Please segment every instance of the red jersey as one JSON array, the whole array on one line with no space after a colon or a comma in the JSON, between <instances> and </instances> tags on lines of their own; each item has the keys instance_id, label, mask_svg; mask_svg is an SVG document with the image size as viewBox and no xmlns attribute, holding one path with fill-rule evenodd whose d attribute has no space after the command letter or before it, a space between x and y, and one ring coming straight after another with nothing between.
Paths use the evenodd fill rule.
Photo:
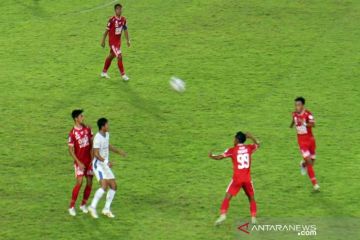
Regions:
<instances>
[{"instance_id":1,"label":"red jersey","mask_svg":"<svg viewBox=\"0 0 360 240\"><path fill-rule=\"evenodd\" d=\"M80 161L86 165L89 165L91 162L91 147L92 149L90 142L93 136L91 128L85 126L81 128L73 127L69 134L68 143L69 146L74 146L75 155Z\"/></svg>"},{"instance_id":2,"label":"red jersey","mask_svg":"<svg viewBox=\"0 0 360 240\"><path fill-rule=\"evenodd\" d=\"M251 181L250 169L251 165L252 155L257 149L259 145L255 144L237 144L237 145L233 147L226 150L223 154L224 157L230 157L232 158L233 168L234 173L233 174L233 178L240 179L244 181Z\"/></svg>"},{"instance_id":3,"label":"red jersey","mask_svg":"<svg viewBox=\"0 0 360 240\"><path fill-rule=\"evenodd\" d=\"M311 112L307 110L306 110L302 112L304 113L298 114L300 113L294 112L292 113L293 121L294 121L297 133L298 139L302 139L313 138L312 128L311 126L307 126L304 124L310 123L314 123L315 121L313 116Z\"/></svg>"},{"instance_id":4,"label":"red jersey","mask_svg":"<svg viewBox=\"0 0 360 240\"><path fill-rule=\"evenodd\" d=\"M109 45L111 46L113 45L117 47L120 47L121 43L121 35L123 30L127 30L127 22L125 17L121 16L121 17L114 16L110 18L107 24L107 28L106 28L109 32Z\"/></svg>"}]
</instances>

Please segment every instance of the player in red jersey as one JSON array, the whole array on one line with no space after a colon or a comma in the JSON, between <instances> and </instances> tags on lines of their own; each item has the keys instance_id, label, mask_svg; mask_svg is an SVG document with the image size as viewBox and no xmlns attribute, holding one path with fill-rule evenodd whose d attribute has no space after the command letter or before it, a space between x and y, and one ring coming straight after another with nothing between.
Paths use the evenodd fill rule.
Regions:
<instances>
[{"instance_id":1,"label":"player in red jersey","mask_svg":"<svg viewBox=\"0 0 360 240\"><path fill-rule=\"evenodd\" d=\"M228 210L232 197L237 195L240 189L243 188L248 198L250 205L250 210L252 223L255 224L256 222L256 210L257 212L256 204L254 196L254 190L253 185L251 179L250 170L252 159L252 154L260 147L260 142L254 137L249 133L245 133L239 132L235 135L234 142L234 146L226 150L223 154L215 155L210 152L209 157L216 160L220 160L228 157L232 158L233 168L233 175L232 179L227 188L225 196L220 209L221 214L215 223L215 225L220 224L226 220L226 214ZM251 139L253 142L253 144L244 144L247 138Z\"/></svg>"},{"instance_id":2,"label":"player in red jersey","mask_svg":"<svg viewBox=\"0 0 360 240\"><path fill-rule=\"evenodd\" d=\"M311 112L305 109L305 100L302 96L295 99L295 112L292 113L292 121L290 127L291 129L295 125L296 127L298 142L301 153L304 160L301 161L300 166L302 175L306 175L306 171L313 185L314 190L318 191L320 187L317 182L314 171L313 167L315 160L316 154L315 156L316 145L314 135L313 137L312 129L315 125L315 121L313 116Z\"/></svg>"},{"instance_id":3,"label":"player in red jersey","mask_svg":"<svg viewBox=\"0 0 360 240\"><path fill-rule=\"evenodd\" d=\"M69 214L72 216L76 216L75 205L77 198L83 182L83 177L86 177L86 186L84 190L83 198L82 202L80 206L80 210L87 214L86 203L91 193L92 185L93 174L91 165L92 155L92 140L93 136L91 128L87 126L83 123L84 119L83 110L77 109L72 112L72 117L75 123L75 125L70 132L68 140L69 152L74 161L74 165L76 182L74 187L72 191L72 196L69 209Z\"/></svg>"},{"instance_id":4,"label":"player in red jersey","mask_svg":"<svg viewBox=\"0 0 360 240\"><path fill-rule=\"evenodd\" d=\"M130 78L125 74L122 58L121 49L121 40L122 32L124 32L128 47L130 47L130 41L127 24L127 21L125 17L121 15L122 13L122 5L117 3L114 7L115 12L115 16L111 17L109 20L101 41L101 46L105 48L105 41L108 34L109 36L109 41L110 53L106 59L103 70L100 77L110 78L107 72L111 64L112 60L116 57L118 60L118 67L120 71L123 80L127 82Z\"/></svg>"}]
</instances>

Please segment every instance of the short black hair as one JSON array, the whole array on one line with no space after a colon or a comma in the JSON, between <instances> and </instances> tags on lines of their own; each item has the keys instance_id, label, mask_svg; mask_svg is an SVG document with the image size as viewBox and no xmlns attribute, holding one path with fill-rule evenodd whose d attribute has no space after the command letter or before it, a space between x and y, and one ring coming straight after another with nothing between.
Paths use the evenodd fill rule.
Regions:
<instances>
[{"instance_id":1,"label":"short black hair","mask_svg":"<svg viewBox=\"0 0 360 240\"><path fill-rule=\"evenodd\" d=\"M246 135L242 132L240 131L236 133L235 137L239 142L240 143L244 143L246 140Z\"/></svg>"},{"instance_id":2,"label":"short black hair","mask_svg":"<svg viewBox=\"0 0 360 240\"><path fill-rule=\"evenodd\" d=\"M105 126L108 121L106 118L100 118L99 120L98 118L97 125L99 129L100 131L102 127Z\"/></svg>"},{"instance_id":3,"label":"short black hair","mask_svg":"<svg viewBox=\"0 0 360 240\"><path fill-rule=\"evenodd\" d=\"M82 109L76 109L72 111L71 115L74 120L76 119L74 118L76 118L83 113L84 110Z\"/></svg>"},{"instance_id":4,"label":"short black hair","mask_svg":"<svg viewBox=\"0 0 360 240\"><path fill-rule=\"evenodd\" d=\"M122 8L122 5L118 3L119 4L115 4L114 6L114 10L116 10L117 6L118 7Z\"/></svg>"},{"instance_id":5,"label":"short black hair","mask_svg":"<svg viewBox=\"0 0 360 240\"><path fill-rule=\"evenodd\" d=\"M297 97L294 101L297 102L301 102L304 106L305 102L305 98L303 97Z\"/></svg>"}]
</instances>

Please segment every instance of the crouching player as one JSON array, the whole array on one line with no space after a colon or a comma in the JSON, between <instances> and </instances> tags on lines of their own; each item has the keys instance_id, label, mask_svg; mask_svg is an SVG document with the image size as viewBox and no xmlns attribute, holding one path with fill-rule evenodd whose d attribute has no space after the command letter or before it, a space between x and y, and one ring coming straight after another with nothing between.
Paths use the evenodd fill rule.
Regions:
<instances>
[{"instance_id":1,"label":"crouching player","mask_svg":"<svg viewBox=\"0 0 360 240\"><path fill-rule=\"evenodd\" d=\"M257 150L260 145L259 141L255 138L249 133L238 132L235 136L234 142L234 146L230 148L220 155L209 154L209 157L215 160L220 160L224 158L232 158L233 168L233 177L226 191L225 197L223 201L220 209L221 213L220 217L216 220L215 225L219 225L226 220L226 216L232 197L237 195L240 189L243 188L248 198L250 205L251 220L254 225L256 222L256 202L255 202L253 185L251 179L250 173L251 161L252 154ZM254 144L244 144L247 138L251 139Z\"/></svg>"},{"instance_id":2,"label":"crouching player","mask_svg":"<svg viewBox=\"0 0 360 240\"><path fill-rule=\"evenodd\" d=\"M97 122L98 127L99 131L95 136L93 142L93 152L94 156L93 163L93 171L95 175L101 186L96 192L93 199L91 205L87 208L91 214L92 218L98 218L98 215L96 209L98 203L106 191L107 193L105 206L102 211L102 215L103 214L110 218L115 218L110 209L111 204L116 192L117 187L114 174L111 169L112 164L109 160L109 150L120 155L121 156L125 157L126 153L122 150L116 148L109 143L109 124L107 118L100 118Z\"/></svg>"}]
</instances>

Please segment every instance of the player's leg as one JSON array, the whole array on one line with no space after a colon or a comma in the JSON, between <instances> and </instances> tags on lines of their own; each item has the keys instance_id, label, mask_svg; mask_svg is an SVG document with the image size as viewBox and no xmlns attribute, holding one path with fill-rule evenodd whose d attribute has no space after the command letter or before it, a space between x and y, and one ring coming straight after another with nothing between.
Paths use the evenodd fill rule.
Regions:
<instances>
[{"instance_id":1,"label":"player's leg","mask_svg":"<svg viewBox=\"0 0 360 240\"><path fill-rule=\"evenodd\" d=\"M108 181L105 179L100 180L100 182L101 187L95 192L93 199L88 209L90 213L93 218L98 218L97 212L96 209L97 205L99 201L102 197L106 191L106 190L108 186Z\"/></svg>"},{"instance_id":2,"label":"player's leg","mask_svg":"<svg viewBox=\"0 0 360 240\"><path fill-rule=\"evenodd\" d=\"M108 190L106 198L106 202L103 211L102 209L102 213L110 218L114 218L115 217L111 211L110 209L112 201L113 201L117 188L117 185L115 179L110 179L109 182L109 190Z\"/></svg>"},{"instance_id":3,"label":"player's leg","mask_svg":"<svg viewBox=\"0 0 360 240\"><path fill-rule=\"evenodd\" d=\"M309 145L309 154L305 160L306 160L306 164L308 169L308 175L313 185L314 190L317 191L321 188L320 187L317 182L316 175L315 177L314 164L316 155L315 154L316 144L315 146L315 141L311 141Z\"/></svg>"},{"instance_id":4,"label":"player's leg","mask_svg":"<svg viewBox=\"0 0 360 240\"><path fill-rule=\"evenodd\" d=\"M101 77L108 78L110 78L107 72L110 66L112 61L115 57L115 55L111 49L110 48L110 52L109 54L105 60L104 66L103 70L101 74Z\"/></svg>"},{"instance_id":5,"label":"player's leg","mask_svg":"<svg viewBox=\"0 0 360 240\"><path fill-rule=\"evenodd\" d=\"M90 213L93 218L98 218L96 208L99 201L101 199L105 192L108 186L108 183L104 175L104 170L102 166L102 163L101 165L97 159L93 164L93 172L96 178L99 182L100 183L100 187L95 193L92 201L88 209Z\"/></svg>"},{"instance_id":6,"label":"player's leg","mask_svg":"<svg viewBox=\"0 0 360 240\"><path fill-rule=\"evenodd\" d=\"M82 185L84 173L84 171L80 169L77 165L74 165L75 171L75 177L76 179L75 184L72 190L72 194L69 209L69 214L72 216L76 216L75 205L80 190Z\"/></svg>"},{"instance_id":7,"label":"player's leg","mask_svg":"<svg viewBox=\"0 0 360 240\"><path fill-rule=\"evenodd\" d=\"M233 179L229 184L227 188L226 193L220 208L220 217L216 220L215 225L219 225L220 224L226 220L226 215L230 205L230 202L233 196L237 196L236 195L239 191L241 187L237 181Z\"/></svg>"},{"instance_id":8,"label":"player's leg","mask_svg":"<svg viewBox=\"0 0 360 240\"><path fill-rule=\"evenodd\" d=\"M123 60L121 52L120 52L117 57L118 61L118 67L121 74L123 80L126 81L130 80L130 78L125 74L125 70L123 64Z\"/></svg>"},{"instance_id":9,"label":"player's leg","mask_svg":"<svg viewBox=\"0 0 360 240\"><path fill-rule=\"evenodd\" d=\"M86 185L84 190L83 199L81 204L80 209L81 210L85 213L89 212L88 211L86 204L91 193L92 188L93 176L92 172L91 170L87 170L86 179Z\"/></svg>"},{"instance_id":10,"label":"player's leg","mask_svg":"<svg viewBox=\"0 0 360 240\"><path fill-rule=\"evenodd\" d=\"M254 190L253 183L251 182L245 182L243 185L244 190L248 198L250 207L251 220L254 225L256 222L257 207L254 195Z\"/></svg>"}]
</instances>

